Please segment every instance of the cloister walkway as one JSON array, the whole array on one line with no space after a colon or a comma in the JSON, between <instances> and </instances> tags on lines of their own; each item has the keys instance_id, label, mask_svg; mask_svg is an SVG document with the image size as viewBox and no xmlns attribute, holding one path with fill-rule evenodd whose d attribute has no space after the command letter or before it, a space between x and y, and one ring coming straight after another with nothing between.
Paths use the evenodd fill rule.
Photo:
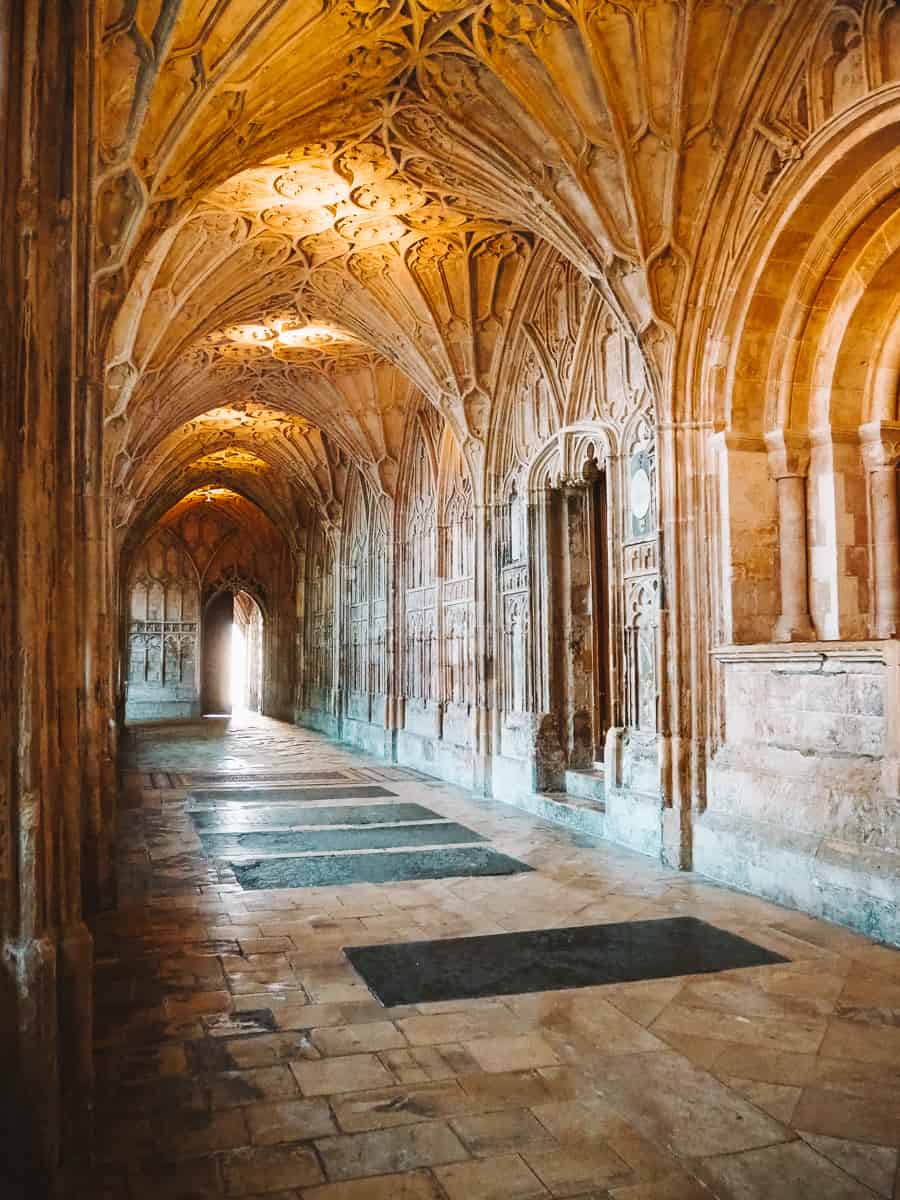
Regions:
<instances>
[{"instance_id":1,"label":"cloister walkway","mask_svg":"<svg viewBox=\"0 0 900 1200\"><path fill-rule=\"evenodd\" d=\"M900 1197L900 954L840 928L663 868L652 861L329 743L318 735L257 716L131 730L124 752L119 837L119 909L95 920L98 1159L79 1195L120 1200L264 1196L272 1200L526 1200L535 1197L613 1197L617 1200L777 1200Z\"/></svg>"}]
</instances>

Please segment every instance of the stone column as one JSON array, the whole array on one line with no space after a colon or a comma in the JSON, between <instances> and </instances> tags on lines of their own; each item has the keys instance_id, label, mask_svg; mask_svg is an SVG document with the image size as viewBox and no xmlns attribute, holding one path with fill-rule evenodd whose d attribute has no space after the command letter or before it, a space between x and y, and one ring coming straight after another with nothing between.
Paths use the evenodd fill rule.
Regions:
<instances>
[{"instance_id":1,"label":"stone column","mask_svg":"<svg viewBox=\"0 0 900 1200\"><path fill-rule=\"evenodd\" d=\"M341 737L342 733L346 692L345 685L345 665L346 659L344 641L346 611L344 577L344 541L342 529L337 529L334 534L333 542L332 605L332 682L330 700L331 715L334 725L332 736Z\"/></svg>"},{"instance_id":2,"label":"stone column","mask_svg":"<svg viewBox=\"0 0 900 1200\"><path fill-rule=\"evenodd\" d=\"M660 522L660 607L659 611L660 667L657 741L660 767L661 832L660 861L675 869L690 870L692 866L694 811L703 807L706 774L702 767L707 718L706 638L707 626L701 617L708 587L698 563L702 550L695 542L701 534L695 517L702 507L703 440L707 432L691 423L660 421L657 426Z\"/></svg>"},{"instance_id":3,"label":"stone column","mask_svg":"<svg viewBox=\"0 0 900 1200\"><path fill-rule=\"evenodd\" d=\"M810 617L809 592L807 510L806 492L809 463L809 446L805 439L790 439L781 429L766 435L770 474L776 482L778 506L778 525L780 560L781 608L775 631L775 642L814 640L816 635Z\"/></svg>"},{"instance_id":4,"label":"stone column","mask_svg":"<svg viewBox=\"0 0 900 1200\"><path fill-rule=\"evenodd\" d=\"M116 773L110 726L114 709L111 674L115 648L110 635L111 596L107 567L108 554L102 444L103 390L101 385L82 379L79 389L79 455L85 466L78 481L77 536L81 552L77 563L76 584L82 597L90 596L92 603L79 605L78 612L84 644L84 701L81 713L80 741L84 819L83 889L86 911L93 912L114 906L115 882L112 844L115 826Z\"/></svg>"},{"instance_id":5,"label":"stone column","mask_svg":"<svg viewBox=\"0 0 900 1200\"><path fill-rule=\"evenodd\" d=\"M495 727L493 718L499 707L498 684L495 671L496 656L489 652L489 633L492 627L491 614L491 602L496 603L499 594L496 577L489 569L489 563L493 560L494 534L494 511L479 497L473 508L475 543L475 573L472 612L474 627L472 641L474 680L474 718L473 726L474 790L485 796L491 791L491 765L494 746ZM484 487L483 474L479 481L479 491Z\"/></svg>"},{"instance_id":6,"label":"stone column","mask_svg":"<svg viewBox=\"0 0 900 1200\"><path fill-rule=\"evenodd\" d=\"M5 466L0 475L0 593L0 694L5 728L0 751L0 1048L6 1093L13 1101L2 1131L13 1140L5 1155L7 1189L27 1179L27 1195L53 1195L60 1160L86 1145L92 1102L92 942L82 917L83 770L98 754L95 720L82 720L91 660L80 611L93 600L78 589L83 524L76 518L87 449L81 440L77 366L87 336L85 242L74 235L88 220L89 182L73 147L85 130L90 56L88 6L78 0L35 0L28 4L0 6L0 117L5 133L0 181L0 274L5 302L0 311L0 439Z\"/></svg>"},{"instance_id":7,"label":"stone column","mask_svg":"<svg viewBox=\"0 0 900 1200\"><path fill-rule=\"evenodd\" d=\"M402 625L401 617L405 616L405 601L401 565L403 550L401 535L402 521L399 503L395 497L391 515L392 531L390 542L390 560L388 566L388 610L390 627L388 673L388 725L392 740L392 759L396 762L398 733L404 728L406 717L406 702L404 682L404 664L402 644Z\"/></svg>"},{"instance_id":8,"label":"stone column","mask_svg":"<svg viewBox=\"0 0 900 1200\"><path fill-rule=\"evenodd\" d=\"M294 556L294 612L293 616L294 628L294 682L291 699L294 725L299 724L305 709L308 694L306 650L306 589L307 585L306 568L310 535L307 528L301 526L298 535L298 544Z\"/></svg>"},{"instance_id":9,"label":"stone column","mask_svg":"<svg viewBox=\"0 0 900 1200\"><path fill-rule=\"evenodd\" d=\"M894 638L900 629L900 530L898 524L897 466L900 455L900 426L887 426L877 422L859 427L863 462L866 469L869 500L870 529L869 538L872 559L871 574L873 583L872 612L872 635L876 638Z\"/></svg>"}]
</instances>

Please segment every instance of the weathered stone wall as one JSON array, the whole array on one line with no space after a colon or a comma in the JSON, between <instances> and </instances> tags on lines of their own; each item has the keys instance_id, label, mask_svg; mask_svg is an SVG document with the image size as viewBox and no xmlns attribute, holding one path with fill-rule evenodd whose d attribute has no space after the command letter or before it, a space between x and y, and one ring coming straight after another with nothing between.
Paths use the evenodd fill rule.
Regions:
<instances>
[{"instance_id":1,"label":"weathered stone wall","mask_svg":"<svg viewBox=\"0 0 900 1200\"><path fill-rule=\"evenodd\" d=\"M547 254L552 290L535 287L512 329L508 372L496 397L492 460L471 456L433 406L421 399L406 415L401 468L392 504L359 471L351 474L339 520L313 523L303 600L305 648L297 716L317 728L464 786L484 788L503 798L564 786L567 769L595 771L601 788L606 764L608 809L624 813L610 824L618 839L648 852L659 853L661 788L659 754L659 562L656 452L649 384L640 350L614 314L578 271ZM632 803L649 812L649 832L625 814Z\"/></svg>"},{"instance_id":2,"label":"weathered stone wall","mask_svg":"<svg viewBox=\"0 0 900 1200\"><path fill-rule=\"evenodd\" d=\"M726 882L849 925L888 941L900 941L900 894L896 885L900 852L900 800L883 790L883 766L891 754L892 733L885 719L896 652L879 643L819 644L787 647L743 647L716 653L720 732L710 764L706 811L695 822L694 869Z\"/></svg>"}]
</instances>

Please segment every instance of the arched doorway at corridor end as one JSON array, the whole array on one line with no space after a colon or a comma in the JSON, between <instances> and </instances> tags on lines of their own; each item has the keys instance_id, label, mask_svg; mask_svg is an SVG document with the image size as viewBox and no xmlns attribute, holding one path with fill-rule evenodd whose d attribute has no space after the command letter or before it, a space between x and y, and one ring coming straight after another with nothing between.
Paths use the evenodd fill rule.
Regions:
<instances>
[{"instance_id":1,"label":"arched doorway at corridor end","mask_svg":"<svg viewBox=\"0 0 900 1200\"><path fill-rule=\"evenodd\" d=\"M259 603L246 590L217 592L206 604L203 615L202 639L202 710L204 715L227 715L245 711L259 712L261 708L263 663L263 634L264 618Z\"/></svg>"},{"instance_id":2,"label":"arched doorway at corridor end","mask_svg":"<svg viewBox=\"0 0 900 1200\"><path fill-rule=\"evenodd\" d=\"M263 661L263 614L259 604L248 592L240 591L234 597L234 606L231 643L231 689L232 711L261 712Z\"/></svg>"}]
</instances>

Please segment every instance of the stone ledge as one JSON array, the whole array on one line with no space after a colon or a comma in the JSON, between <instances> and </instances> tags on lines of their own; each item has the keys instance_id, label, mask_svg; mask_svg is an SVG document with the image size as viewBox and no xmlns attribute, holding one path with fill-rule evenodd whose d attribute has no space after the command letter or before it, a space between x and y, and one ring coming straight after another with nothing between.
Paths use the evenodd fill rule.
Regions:
<instances>
[{"instance_id":1,"label":"stone ledge","mask_svg":"<svg viewBox=\"0 0 900 1200\"><path fill-rule=\"evenodd\" d=\"M772 643L731 644L718 647L710 651L711 658L718 663L752 663L769 664L781 662L792 663L802 662L823 664L830 660L869 663L884 665L897 659L900 642L892 639L862 641L811 641Z\"/></svg>"},{"instance_id":2,"label":"stone ledge","mask_svg":"<svg viewBox=\"0 0 900 1200\"><path fill-rule=\"evenodd\" d=\"M575 797L601 804L605 802L605 775L602 769L584 770L570 769L565 771L565 792L570 797Z\"/></svg>"}]
</instances>

